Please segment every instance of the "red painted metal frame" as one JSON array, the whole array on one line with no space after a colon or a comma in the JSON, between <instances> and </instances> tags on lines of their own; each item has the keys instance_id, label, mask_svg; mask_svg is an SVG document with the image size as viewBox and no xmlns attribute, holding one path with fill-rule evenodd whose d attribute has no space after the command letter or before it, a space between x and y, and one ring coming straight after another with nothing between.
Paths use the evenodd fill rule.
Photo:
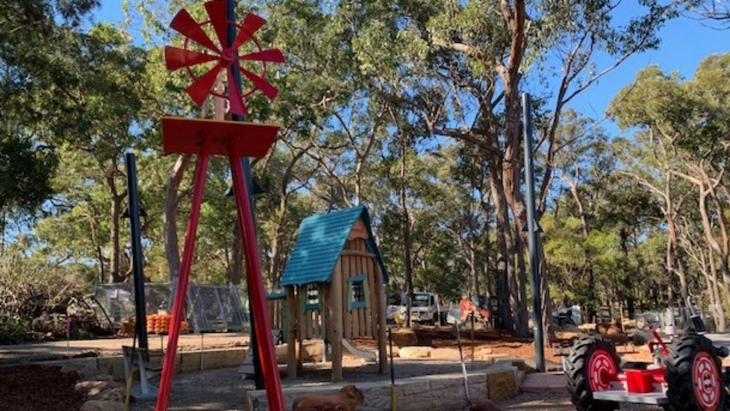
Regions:
<instances>
[{"instance_id":1,"label":"red painted metal frame","mask_svg":"<svg viewBox=\"0 0 730 411\"><path fill-rule=\"evenodd\" d=\"M194 189L192 203L186 233L184 251L176 291L174 295L173 308L169 333L167 350L165 354L156 407L156 411L167 411L173 375L175 370L175 360L180 329L180 323L184 318L184 308L193 257L199 219L211 149L211 137L206 137L201 146L194 178Z\"/></svg>"},{"instance_id":2,"label":"red painted metal frame","mask_svg":"<svg viewBox=\"0 0 730 411\"><path fill-rule=\"evenodd\" d=\"M186 91L196 104L202 105L208 96L212 95L228 99L230 103L230 109L233 114L248 115L244 99L258 89L270 99L274 99L278 93L278 89L270 84L266 79L266 63L282 63L286 60L279 49L263 49L254 35L266 23L265 19L250 13L246 15L242 24L227 20L227 0L213 0L205 3L205 7L209 20L198 23L185 9L181 9L173 18L170 27L186 37L182 48L166 46L165 57L167 68L172 71L185 68L192 82ZM228 96L212 90L222 70L225 70L229 83ZM253 87L243 93L239 90L240 84L234 87L234 67L252 83ZM250 71L240 65L241 61L261 62L261 70L258 74ZM210 62L218 62L206 70L204 74L198 76L193 73L191 67ZM231 46L227 47L226 34L229 26L236 27L238 33ZM249 40L254 44L254 51L238 57L238 49ZM212 25L220 46L210 39L202 27ZM189 48L191 40L207 50L197 51Z\"/></svg>"},{"instance_id":3,"label":"red painted metal frame","mask_svg":"<svg viewBox=\"0 0 730 411\"><path fill-rule=\"evenodd\" d=\"M173 117L163 117L162 121L163 141L163 151L167 154L173 153L182 154L199 154L203 139L207 136L211 137L210 155L228 155L229 142L233 140L240 140L242 144L240 154L242 156L260 158L266 155L275 141L280 127L276 125L255 123Z\"/></svg>"},{"instance_id":4,"label":"red painted metal frame","mask_svg":"<svg viewBox=\"0 0 730 411\"><path fill-rule=\"evenodd\" d=\"M276 411L284 411L285 407L281 387L280 377L275 354L262 275L250 203L249 192L240 159L241 145L239 140L230 140L229 161L231 166L233 185L237 208L238 222L243 238L246 265L247 283L250 288L251 304L253 311L257 339L258 355L260 361L270 409Z\"/></svg>"},{"instance_id":5,"label":"red painted metal frame","mask_svg":"<svg viewBox=\"0 0 730 411\"><path fill-rule=\"evenodd\" d=\"M231 168L237 209L238 223L242 234L248 284L250 288L251 302L256 330L261 332L257 333L258 353L261 360L269 407L273 411L284 411L285 408L270 326L260 263L255 233L249 193L244 176L241 161L242 155L250 155L253 150L262 157L273 143L273 139L263 139L247 135L246 131L263 129L252 128L246 123L220 122L193 120L191 124L207 124L211 126L207 133L198 132L185 134L177 127L163 128L163 140L168 142L174 139L184 145L182 152L190 152L192 147L198 147L199 158L195 174L193 199L187 228L184 252L177 286L174 298L168 345L164 360L156 407L156 411L167 411L175 366L175 360L180 329L180 321L184 319L184 308L193 256L208 163L211 154L219 152L216 148L225 147ZM226 134L220 135L215 133L226 129L225 124L238 126L241 134L235 135ZM166 152L174 152L170 147L166 145ZM266 133L270 132L269 128L277 126L266 126ZM172 134L181 131L179 135Z\"/></svg>"}]
</instances>

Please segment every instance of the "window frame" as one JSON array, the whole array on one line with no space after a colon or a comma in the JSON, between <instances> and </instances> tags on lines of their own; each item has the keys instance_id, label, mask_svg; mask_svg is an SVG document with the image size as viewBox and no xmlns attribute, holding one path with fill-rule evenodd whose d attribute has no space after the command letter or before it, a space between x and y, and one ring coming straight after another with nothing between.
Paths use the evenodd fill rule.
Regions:
<instances>
[{"instance_id":1,"label":"window frame","mask_svg":"<svg viewBox=\"0 0 730 411\"><path fill-rule=\"evenodd\" d=\"M356 276L348 278L347 282L348 284L347 307L348 311L352 311L353 309L368 308L369 306L369 291L367 274L363 272L363 274ZM362 301L354 301L354 283L361 283L362 287L364 300Z\"/></svg>"}]
</instances>

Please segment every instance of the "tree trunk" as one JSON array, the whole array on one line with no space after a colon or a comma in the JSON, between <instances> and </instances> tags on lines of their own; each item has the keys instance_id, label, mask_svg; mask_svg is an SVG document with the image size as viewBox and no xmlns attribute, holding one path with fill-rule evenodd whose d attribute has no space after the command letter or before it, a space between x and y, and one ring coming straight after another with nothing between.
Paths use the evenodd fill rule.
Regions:
<instances>
[{"instance_id":1,"label":"tree trunk","mask_svg":"<svg viewBox=\"0 0 730 411\"><path fill-rule=\"evenodd\" d=\"M728 258L724 251L716 239L712 230L712 225L709 218L706 201L708 193L703 190L703 187L700 187L699 209L702 219L702 223L707 243L718 257L719 263L719 272L722 277L726 295L730 297L730 267L728 267Z\"/></svg>"},{"instance_id":2,"label":"tree trunk","mask_svg":"<svg viewBox=\"0 0 730 411\"><path fill-rule=\"evenodd\" d=\"M113 196L112 200L111 217L111 231L110 235L112 244L109 269L110 275L110 282L113 283L123 282L125 278L120 269L120 230L121 208L123 196Z\"/></svg>"},{"instance_id":3,"label":"tree trunk","mask_svg":"<svg viewBox=\"0 0 730 411\"><path fill-rule=\"evenodd\" d=\"M520 232L517 232L515 236L517 252L516 252L518 272L519 272L519 309L517 315L516 331L519 336L529 336L529 328L528 309L529 301L526 294L527 279L525 258L526 246L525 248L526 242Z\"/></svg>"},{"instance_id":4,"label":"tree trunk","mask_svg":"<svg viewBox=\"0 0 730 411\"><path fill-rule=\"evenodd\" d=\"M540 280L541 284L541 300L542 310L543 340L544 347L550 347L550 339L552 332L552 304L550 296L550 291L548 286L549 282L544 249L542 244L542 240L538 235L537 248Z\"/></svg>"},{"instance_id":5,"label":"tree trunk","mask_svg":"<svg viewBox=\"0 0 730 411\"><path fill-rule=\"evenodd\" d=\"M412 271L412 242L411 221L408 208L407 199L408 182L407 177L407 148L404 142L401 147L400 188L401 222L403 241L403 255L405 282L405 286L408 297L406 305L407 309L406 314L406 327L411 328L411 313L413 296Z\"/></svg>"},{"instance_id":6,"label":"tree trunk","mask_svg":"<svg viewBox=\"0 0 730 411\"><path fill-rule=\"evenodd\" d=\"M244 263L244 256L242 250L243 245L242 242L242 237L239 224L233 224L233 234L231 262L229 267L228 280L230 284L240 285L242 280Z\"/></svg>"},{"instance_id":7,"label":"tree trunk","mask_svg":"<svg viewBox=\"0 0 730 411\"><path fill-rule=\"evenodd\" d=\"M180 268L180 260L179 241L177 227L177 215L179 204L185 194L179 192L182 179L190 162L191 154L179 155L173 168L168 176L164 210L164 231L163 235L164 241L165 254L169 272L170 280L174 282L177 279Z\"/></svg>"},{"instance_id":8,"label":"tree trunk","mask_svg":"<svg viewBox=\"0 0 730 411\"><path fill-rule=\"evenodd\" d=\"M484 215L484 250L483 273L485 288L485 293L488 299L497 293L491 287L490 262L491 245L490 232L490 213L489 197L487 197L481 201L482 208Z\"/></svg>"},{"instance_id":9,"label":"tree trunk","mask_svg":"<svg viewBox=\"0 0 730 411\"><path fill-rule=\"evenodd\" d=\"M711 312L713 312L713 317L715 321L716 328L715 332L725 332L726 327L725 322L724 306L720 293L716 267L712 250L709 246L708 248L708 257L710 268L710 278L707 280L711 295L714 302L712 303Z\"/></svg>"},{"instance_id":10,"label":"tree trunk","mask_svg":"<svg viewBox=\"0 0 730 411\"><path fill-rule=\"evenodd\" d=\"M508 248L510 241L507 239L511 232L511 228L508 220L507 205L503 192L503 186L497 174L495 173L496 167L492 167L493 171L490 175L490 183L491 191L494 202L494 210L496 218L496 248L497 252L496 271L497 271L496 282L497 294L499 301L500 320L502 328L508 330L513 330L513 325L511 299L509 274L510 268L508 267L513 266Z\"/></svg>"}]
</instances>

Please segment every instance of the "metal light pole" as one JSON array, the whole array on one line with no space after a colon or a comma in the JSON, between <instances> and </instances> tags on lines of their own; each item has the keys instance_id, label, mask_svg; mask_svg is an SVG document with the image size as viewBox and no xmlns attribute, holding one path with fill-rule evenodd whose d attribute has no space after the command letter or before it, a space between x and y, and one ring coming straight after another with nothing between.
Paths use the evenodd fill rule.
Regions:
<instances>
[{"instance_id":1,"label":"metal light pole","mask_svg":"<svg viewBox=\"0 0 730 411\"><path fill-rule=\"evenodd\" d=\"M258 352L255 324L253 312L249 307L250 326L251 330L250 335L250 348L252 353L254 368L254 378L256 389L265 389L262 370ZM241 160L244 176L249 193L250 205L254 224L256 224L255 213L254 188L249 159L244 156ZM235 12L235 0L227 0L227 18L230 23L236 21ZM236 27L232 24L228 24L227 29L227 44L230 48L235 40L237 33ZM240 90L241 86L241 74L236 64L232 64L232 68L235 86ZM232 114L231 119L234 121L245 121L245 117L241 115ZM249 301L251 301L251 287L247 287ZM250 234L255 237L256 232Z\"/></svg>"},{"instance_id":2,"label":"metal light pole","mask_svg":"<svg viewBox=\"0 0 730 411\"><path fill-rule=\"evenodd\" d=\"M132 259L136 313L136 333L139 343L139 348L143 350L148 350L148 341L146 329L146 314L143 269L143 259L141 241L141 233L140 216L139 197L136 164L136 159L134 153L127 153L125 157L127 173L128 195L129 202L128 211L130 221L131 235Z\"/></svg>"},{"instance_id":3,"label":"metal light pole","mask_svg":"<svg viewBox=\"0 0 730 411\"><path fill-rule=\"evenodd\" d=\"M525 172L527 218L528 236L529 260L531 274L534 321L534 333L536 360L536 367L539 372L545 372L545 363L543 339L542 308L541 302L540 277L537 252L538 230L535 214L534 162L533 151L530 97L528 93L523 93L522 98Z\"/></svg>"}]
</instances>

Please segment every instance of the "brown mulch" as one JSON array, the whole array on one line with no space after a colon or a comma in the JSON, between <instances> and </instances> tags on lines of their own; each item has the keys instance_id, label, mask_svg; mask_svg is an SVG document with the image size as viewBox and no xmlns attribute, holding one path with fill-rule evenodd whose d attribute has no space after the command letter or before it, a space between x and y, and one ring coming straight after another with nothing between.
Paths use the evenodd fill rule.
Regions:
<instances>
[{"instance_id":1,"label":"brown mulch","mask_svg":"<svg viewBox=\"0 0 730 411\"><path fill-rule=\"evenodd\" d=\"M60 367L48 367L33 365L7 368L0 368L0 410L7 411L79 411L85 400L85 393L74 389L80 377L77 373L62 373Z\"/></svg>"}]
</instances>

